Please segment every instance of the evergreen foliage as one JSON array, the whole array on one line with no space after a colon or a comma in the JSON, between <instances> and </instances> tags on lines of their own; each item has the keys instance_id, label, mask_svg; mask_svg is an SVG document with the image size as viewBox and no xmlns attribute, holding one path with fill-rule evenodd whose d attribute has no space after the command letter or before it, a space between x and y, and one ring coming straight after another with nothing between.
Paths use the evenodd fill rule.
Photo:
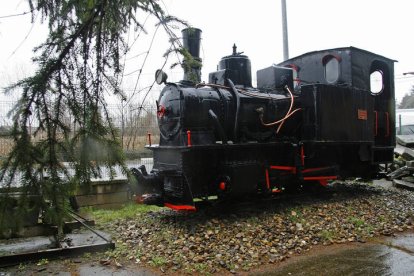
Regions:
<instances>
[{"instance_id":1,"label":"evergreen foliage","mask_svg":"<svg viewBox=\"0 0 414 276\"><path fill-rule=\"evenodd\" d=\"M78 185L88 185L91 177L100 175L100 166L107 166L113 174L113 167L119 165L125 170L122 150L118 141L116 131L110 120L104 94L113 94L124 97L119 86L122 72L122 65L119 58L129 51L125 36L131 26L137 29L144 29L138 14L148 14L157 18L160 24L172 39L173 47L178 52L177 40L171 29L172 24L186 24L176 18L165 15L156 0L124 0L120 1L102 0L28 0L32 15L32 22L37 15L41 15L43 23L48 23L49 35L46 41L34 50L35 56L32 60L39 66L33 76L26 78L7 88L5 92L16 90L22 91L21 97L11 113L14 123L11 133L15 143L10 155L3 163L0 175L0 181L7 183L3 190L10 190L12 182L18 172L23 174L20 180L22 195L18 205L12 200L1 199L0 204L0 230L8 218L6 210L25 209L28 195L38 195L39 200L36 204L43 208L45 221L62 226L66 213L67 198L72 194ZM33 132L28 126L32 118L36 119L40 125ZM74 170L74 174L69 172L63 161L69 162ZM69 126L68 115L77 127L75 132Z\"/></svg>"}]
</instances>

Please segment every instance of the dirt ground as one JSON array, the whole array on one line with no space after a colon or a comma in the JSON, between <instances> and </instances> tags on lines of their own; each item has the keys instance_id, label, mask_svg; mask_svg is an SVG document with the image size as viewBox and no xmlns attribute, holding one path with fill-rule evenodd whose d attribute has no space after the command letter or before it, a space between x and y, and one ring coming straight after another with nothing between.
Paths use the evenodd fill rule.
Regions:
<instances>
[{"instance_id":1,"label":"dirt ground","mask_svg":"<svg viewBox=\"0 0 414 276\"><path fill-rule=\"evenodd\" d=\"M274 275L348 275L350 271L355 275L373 275L395 274L396 270L408 276L407 273L414 272L414 248L413 243L414 231L410 230L391 237L385 237L375 238L364 243L357 243L335 244L327 246L319 245L301 255L295 254L288 257L284 261L265 265L247 272L238 272L234 273L221 271L218 275L249 275L253 276ZM86 275L115 275L119 276L136 275L146 276L159 275L182 275L182 273L166 273L158 268L150 268L139 265L131 265L123 266L112 261L106 262L98 257L103 257L102 252L92 256L84 256L46 261L42 260L33 263L21 264L17 266L0 268L0 276L13 275ZM391 264L377 257L381 263L372 263L372 251L382 255L387 255L393 259ZM354 258L358 257L352 268L349 268L349 264L343 264L350 258ZM405 243L404 239L410 239L412 244L407 247L403 247L398 243ZM191 273L191 275L209 275L209 273ZM395 258L395 252L398 252L399 258ZM360 257L358 252L363 252ZM389 271L390 266L394 271ZM389 252L394 249L394 253Z\"/></svg>"},{"instance_id":2,"label":"dirt ground","mask_svg":"<svg viewBox=\"0 0 414 276\"><path fill-rule=\"evenodd\" d=\"M43 259L30 263L24 263L11 267L0 267L0 276L7 275L234 275L347 275L358 270L360 275L407 275L414 274L414 233L413 229L414 207L414 193L370 184L348 184L332 187L332 192L321 195L320 199L314 195L295 198L281 198L268 204L240 206L236 209L225 210L217 209L201 213L182 215L164 209L152 210L136 214L136 209L131 209L132 216L120 218L118 213L113 214L107 222L98 225L99 229L110 233L116 244L116 250L99 253L85 253L80 256L56 260Z\"/></svg>"}]
</instances>

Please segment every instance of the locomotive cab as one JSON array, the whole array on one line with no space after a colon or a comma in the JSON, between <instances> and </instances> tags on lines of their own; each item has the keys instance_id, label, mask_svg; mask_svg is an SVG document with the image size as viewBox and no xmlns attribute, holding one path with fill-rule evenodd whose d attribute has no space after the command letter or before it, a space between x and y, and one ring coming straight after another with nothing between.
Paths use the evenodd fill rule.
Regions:
<instances>
[{"instance_id":1,"label":"locomotive cab","mask_svg":"<svg viewBox=\"0 0 414 276\"><path fill-rule=\"evenodd\" d=\"M312 52L283 62L278 65L297 69L297 81L302 83L300 90L306 106L306 111L303 118L306 123L303 130L305 138L312 140L346 142L359 144L363 147L369 147L369 156L361 157L369 160L374 164L388 163L392 162L395 143L395 114L394 73L394 60L354 47L348 47ZM348 91L340 92L344 87Z\"/></svg>"}]
</instances>

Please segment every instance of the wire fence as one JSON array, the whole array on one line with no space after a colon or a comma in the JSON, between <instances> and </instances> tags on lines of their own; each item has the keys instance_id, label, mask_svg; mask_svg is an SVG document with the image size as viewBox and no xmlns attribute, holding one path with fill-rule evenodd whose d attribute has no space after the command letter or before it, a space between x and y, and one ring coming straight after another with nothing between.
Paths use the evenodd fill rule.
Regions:
<instances>
[{"instance_id":1,"label":"wire fence","mask_svg":"<svg viewBox=\"0 0 414 276\"><path fill-rule=\"evenodd\" d=\"M109 104L106 108L112 123L116 129L118 136L124 150L130 152L142 150L148 142L148 133L151 133L152 137L152 141L156 141L159 136L156 113L156 105L146 105L142 106L138 104L122 105L124 104ZM0 157L6 156L10 151L13 145L13 141L9 135L13 125L13 120L10 115L10 111L12 111L16 103L11 101L0 102ZM28 122L29 133L34 133L39 126L37 120L33 117ZM78 126L68 115L66 124L75 132Z\"/></svg>"}]
</instances>

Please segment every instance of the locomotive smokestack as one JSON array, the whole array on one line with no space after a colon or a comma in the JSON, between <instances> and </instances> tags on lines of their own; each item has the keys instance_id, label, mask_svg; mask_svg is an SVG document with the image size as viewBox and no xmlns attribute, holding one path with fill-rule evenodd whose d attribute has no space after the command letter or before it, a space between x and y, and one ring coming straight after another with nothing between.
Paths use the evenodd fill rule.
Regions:
<instances>
[{"instance_id":1,"label":"locomotive smokestack","mask_svg":"<svg viewBox=\"0 0 414 276\"><path fill-rule=\"evenodd\" d=\"M200 57L199 58L200 52L201 34L202 30L195 28L187 28L182 30L183 46L189 53L192 57L192 59L186 58L184 55L183 67L184 71L184 75L183 80L194 83L199 83L201 80L201 73L202 61Z\"/></svg>"}]
</instances>

